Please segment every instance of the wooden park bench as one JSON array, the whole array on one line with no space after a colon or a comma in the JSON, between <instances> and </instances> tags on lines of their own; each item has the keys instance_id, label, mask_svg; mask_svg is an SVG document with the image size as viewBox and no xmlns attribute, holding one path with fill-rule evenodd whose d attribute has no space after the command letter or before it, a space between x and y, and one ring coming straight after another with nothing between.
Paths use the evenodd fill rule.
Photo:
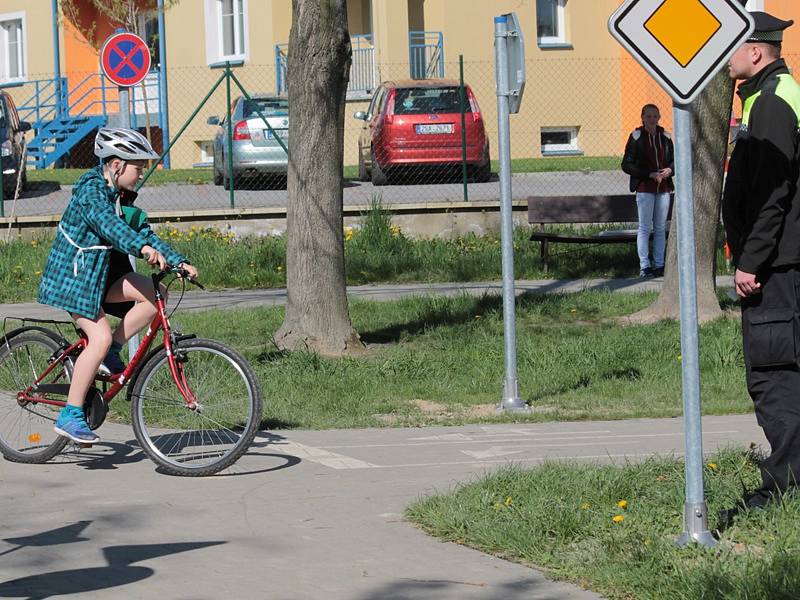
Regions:
<instances>
[{"instance_id":1,"label":"wooden park bench","mask_svg":"<svg viewBox=\"0 0 800 600\"><path fill-rule=\"evenodd\" d=\"M580 224L639 223L635 194L618 195L574 196L552 196L530 197L528 201L528 222L539 227L530 237L531 241L539 241L543 270L547 273L549 266L549 246L550 242L581 244L635 243L637 236L637 226L631 229L610 230L589 234L579 232L571 233L550 232L545 230L545 224Z\"/></svg>"}]
</instances>

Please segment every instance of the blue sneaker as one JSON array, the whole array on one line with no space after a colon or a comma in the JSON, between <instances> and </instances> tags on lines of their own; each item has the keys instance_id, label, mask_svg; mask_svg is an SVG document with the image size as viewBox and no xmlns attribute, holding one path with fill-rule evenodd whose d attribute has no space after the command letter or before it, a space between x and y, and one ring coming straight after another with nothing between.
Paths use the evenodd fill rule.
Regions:
<instances>
[{"instance_id":1,"label":"blue sneaker","mask_svg":"<svg viewBox=\"0 0 800 600\"><path fill-rule=\"evenodd\" d=\"M125 368L125 365L117 352L110 350L101 364L98 371L101 375L108 376L115 375L123 372Z\"/></svg>"},{"instance_id":2,"label":"blue sneaker","mask_svg":"<svg viewBox=\"0 0 800 600\"><path fill-rule=\"evenodd\" d=\"M75 442L85 444L92 444L100 441L100 437L89 428L86 422L82 409L70 406L66 406L60 413L55 425L54 430L57 434L68 438Z\"/></svg>"}]
</instances>

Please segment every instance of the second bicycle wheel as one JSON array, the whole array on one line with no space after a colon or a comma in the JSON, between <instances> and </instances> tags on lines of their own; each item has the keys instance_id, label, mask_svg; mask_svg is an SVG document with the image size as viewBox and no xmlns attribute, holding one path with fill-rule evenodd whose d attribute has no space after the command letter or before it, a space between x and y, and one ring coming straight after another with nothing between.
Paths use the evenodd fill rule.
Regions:
<instances>
[{"instance_id":1,"label":"second bicycle wheel","mask_svg":"<svg viewBox=\"0 0 800 600\"><path fill-rule=\"evenodd\" d=\"M227 468L246 452L258 430L261 417L261 397L254 373L244 358L232 349L212 340L192 339L180 342L179 351L186 355L182 367L187 384L197 400L198 409L189 409L173 379L166 351L162 349L147 361L136 378L131 391L133 431L144 452L167 473L186 476L201 476L213 474Z\"/></svg>"},{"instance_id":2,"label":"second bicycle wheel","mask_svg":"<svg viewBox=\"0 0 800 600\"><path fill-rule=\"evenodd\" d=\"M53 428L61 408L41 402L18 401L17 394L32 385L48 366L51 358L59 350L60 345L55 336L40 330L30 329L12 337L5 343L0 344L0 451L8 460L25 463L43 463L57 455L67 445L68 439L55 433ZM41 384L69 384L72 365L69 361L55 368ZM62 395L58 400L66 400Z\"/></svg>"}]
</instances>

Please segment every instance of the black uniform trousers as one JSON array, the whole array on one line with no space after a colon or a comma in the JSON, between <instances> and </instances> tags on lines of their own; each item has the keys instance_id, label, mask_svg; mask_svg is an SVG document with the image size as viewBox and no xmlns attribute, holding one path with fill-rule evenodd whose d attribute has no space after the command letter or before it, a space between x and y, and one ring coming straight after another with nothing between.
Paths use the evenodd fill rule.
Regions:
<instances>
[{"instance_id":1,"label":"black uniform trousers","mask_svg":"<svg viewBox=\"0 0 800 600\"><path fill-rule=\"evenodd\" d=\"M748 498L748 505L762 506L778 491L782 491L800 482L800 368L797 363L800 355L800 265L758 273L762 293L743 299L742 307L743 346L748 390L754 403L757 422L762 428L771 447L771 455L761 463L762 486Z\"/></svg>"}]
</instances>

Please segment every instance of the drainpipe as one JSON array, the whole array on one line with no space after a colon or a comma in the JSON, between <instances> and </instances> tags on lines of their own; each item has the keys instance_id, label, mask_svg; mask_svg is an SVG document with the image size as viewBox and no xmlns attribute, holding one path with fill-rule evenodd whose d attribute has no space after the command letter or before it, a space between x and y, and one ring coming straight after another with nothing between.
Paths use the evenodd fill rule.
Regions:
<instances>
[{"instance_id":1,"label":"drainpipe","mask_svg":"<svg viewBox=\"0 0 800 600\"><path fill-rule=\"evenodd\" d=\"M59 27L58 20L59 16L57 0L52 0L52 25L54 53L54 71L56 99L56 117L61 118L62 102L62 89L60 61Z\"/></svg>"},{"instance_id":2,"label":"drainpipe","mask_svg":"<svg viewBox=\"0 0 800 600\"><path fill-rule=\"evenodd\" d=\"M160 118L162 134L162 147L165 148L169 147L170 138L169 131L168 99L166 70L167 66L165 31L164 0L158 0L157 6L158 12L159 54L160 69L159 67L159 96ZM168 152L164 157L163 162L163 167L170 170L170 156Z\"/></svg>"}]
</instances>

